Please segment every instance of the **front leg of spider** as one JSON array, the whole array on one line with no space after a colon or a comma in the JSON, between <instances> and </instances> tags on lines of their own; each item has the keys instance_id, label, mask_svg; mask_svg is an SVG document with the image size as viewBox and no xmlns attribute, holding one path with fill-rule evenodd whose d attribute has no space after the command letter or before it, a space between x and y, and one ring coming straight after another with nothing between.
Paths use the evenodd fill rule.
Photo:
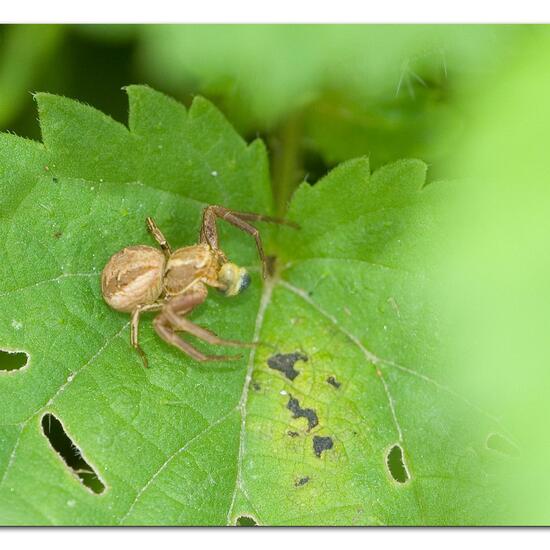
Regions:
<instances>
[{"instance_id":1,"label":"front leg of spider","mask_svg":"<svg viewBox=\"0 0 550 550\"><path fill-rule=\"evenodd\" d=\"M267 277L267 264L260 235L259 230L247 221L263 221L271 223L282 224L298 228L297 224L289 221L260 214L234 211L222 206L214 205L210 205L204 209L202 225L200 235L200 242L209 244L215 250L219 250L219 242L216 221L218 218L224 220L252 236L255 240L257 248L262 264L262 271L264 279Z\"/></svg>"}]
</instances>

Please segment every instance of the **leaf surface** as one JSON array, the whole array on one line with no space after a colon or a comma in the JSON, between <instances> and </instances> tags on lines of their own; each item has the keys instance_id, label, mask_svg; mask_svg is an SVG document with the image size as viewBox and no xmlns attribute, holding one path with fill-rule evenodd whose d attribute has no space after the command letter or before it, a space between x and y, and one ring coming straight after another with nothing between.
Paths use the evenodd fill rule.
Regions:
<instances>
[{"instance_id":1,"label":"leaf surface","mask_svg":"<svg viewBox=\"0 0 550 550\"><path fill-rule=\"evenodd\" d=\"M110 310L101 297L99 274L110 256L128 244L153 243L144 226L145 216L153 216L174 247L196 243L203 206L214 202L240 211L272 212L266 151L260 141L247 145L212 105L198 97L189 109L144 86L129 86L129 127L119 124L91 107L47 94L37 94L43 145L8 135L0 135L0 217L3 261L0 265L0 350L27 353L29 360L23 368L0 367L0 521L5 524L200 525L242 524L253 520L261 524L447 524L483 522L487 506L491 452L483 444L491 421L443 383L446 372L440 360L437 307L424 296L431 282L427 251L437 233L437 213L446 196L446 184L424 186L426 166L418 161L400 161L371 174L366 158L346 162L313 187L303 183L293 198L288 217L300 223L301 230L261 225L267 251L275 257L273 276L263 283L252 238L220 224L222 246L230 258L249 268L254 283L246 293L229 300L212 291L208 301L191 315L192 320L227 338L264 343L235 362L198 365L157 338L148 316L143 316L139 338L152 366L146 371L129 343L129 316ZM99 494L87 489L45 438L47 414L53 414L105 489Z\"/></svg>"}]
</instances>

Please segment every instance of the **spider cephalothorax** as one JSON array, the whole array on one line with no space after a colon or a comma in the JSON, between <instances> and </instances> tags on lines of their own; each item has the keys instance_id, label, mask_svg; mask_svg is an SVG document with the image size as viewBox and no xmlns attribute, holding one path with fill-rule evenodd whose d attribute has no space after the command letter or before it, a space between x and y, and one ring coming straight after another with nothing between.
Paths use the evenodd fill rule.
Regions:
<instances>
[{"instance_id":1,"label":"spider cephalothorax","mask_svg":"<svg viewBox=\"0 0 550 550\"><path fill-rule=\"evenodd\" d=\"M117 311L131 313L131 342L142 358L145 367L147 359L138 342L139 317L142 312L160 311L154 320L155 330L162 339L178 348L197 361L230 360L241 356L205 355L178 336L175 331L185 331L211 344L248 347L254 344L220 338L212 332L193 323L184 317L195 307L205 301L208 293L208 286L215 287L227 296L235 296L247 288L251 282L247 270L228 261L224 253L219 247L216 220L221 217L254 237L262 263L264 278L266 274L266 263L258 230L248 222L256 220L295 225L290 222L252 213L239 213L220 206L209 206L204 209L199 243L173 251L162 233L151 218L147 218L147 227L162 249L141 245L126 247L112 256L102 272L102 293L107 304Z\"/></svg>"}]
</instances>

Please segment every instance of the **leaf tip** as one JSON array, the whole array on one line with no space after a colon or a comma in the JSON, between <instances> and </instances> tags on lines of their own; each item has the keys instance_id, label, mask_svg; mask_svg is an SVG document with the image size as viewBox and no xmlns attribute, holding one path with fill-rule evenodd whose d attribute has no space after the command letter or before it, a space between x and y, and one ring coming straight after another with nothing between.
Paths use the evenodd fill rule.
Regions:
<instances>
[{"instance_id":1,"label":"leaf tip","mask_svg":"<svg viewBox=\"0 0 550 550\"><path fill-rule=\"evenodd\" d=\"M200 95L193 96L193 98L189 112L190 116L198 117L211 112L215 112L219 113L218 109L208 100Z\"/></svg>"},{"instance_id":2,"label":"leaf tip","mask_svg":"<svg viewBox=\"0 0 550 550\"><path fill-rule=\"evenodd\" d=\"M381 167L376 170L373 175L374 178L387 178L406 177L406 179L410 184L411 188L418 190L422 189L426 183L428 164L419 159L412 158L410 159L401 159Z\"/></svg>"},{"instance_id":3,"label":"leaf tip","mask_svg":"<svg viewBox=\"0 0 550 550\"><path fill-rule=\"evenodd\" d=\"M144 84L131 84L121 88L127 93L129 105L128 125L131 132L140 134L149 133L156 127L158 129L159 125L170 126L177 126L183 123L187 116L187 110L185 106L175 99Z\"/></svg>"},{"instance_id":4,"label":"leaf tip","mask_svg":"<svg viewBox=\"0 0 550 550\"><path fill-rule=\"evenodd\" d=\"M127 84L129 85L122 86L121 89L123 91L129 96L137 96L141 94L146 95L157 95L166 98L170 97L162 93L153 89L149 85L145 84Z\"/></svg>"}]
</instances>

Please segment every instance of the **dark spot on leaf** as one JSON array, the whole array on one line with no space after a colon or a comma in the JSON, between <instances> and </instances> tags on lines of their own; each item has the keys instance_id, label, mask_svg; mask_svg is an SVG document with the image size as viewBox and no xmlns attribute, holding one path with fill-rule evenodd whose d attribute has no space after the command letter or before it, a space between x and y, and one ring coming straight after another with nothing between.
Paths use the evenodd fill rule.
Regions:
<instances>
[{"instance_id":1,"label":"dark spot on leaf","mask_svg":"<svg viewBox=\"0 0 550 550\"><path fill-rule=\"evenodd\" d=\"M299 360L308 361L308 356L299 352L293 352L295 353L283 354L278 354L274 355L267 360L268 366L273 369L282 372L288 379L293 380L299 375L299 371L295 370L294 367L295 363Z\"/></svg>"},{"instance_id":2,"label":"dark spot on leaf","mask_svg":"<svg viewBox=\"0 0 550 550\"><path fill-rule=\"evenodd\" d=\"M337 389L341 386L341 383L336 380L334 376L330 376L327 378L327 382Z\"/></svg>"},{"instance_id":3,"label":"dark spot on leaf","mask_svg":"<svg viewBox=\"0 0 550 550\"><path fill-rule=\"evenodd\" d=\"M55 184L56 183L58 182L58 178L57 177L53 177L52 180Z\"/></svg>"},{"instance_id":4,"label":"dark spot on leaf","mask_svg":"<svg viewBox=\"0 0 550 550\"><path fill-rule=\"evenodd\" d=\"M496 452L513 457L518 457L520 454L518 449L510 440L503 436L497 433L492 433L487 437L486 444L487 448Z\"/></svg>"},{"instance_id":5,"label":"dark spot on leaf","mask_svg":"<svg viewBox=\"0 0 550 550\"><path fill-rule=\"evenodd\" d=\"M309 482L310 478L311 477L306 476L306 477L301 478L295 482L295 487L303 486L304 485Z\"/></svg>"},{"instance_id":6,"label":"dark spot on leaf","mask_svg":"<svg viewBox=\"0 0 550 550\"><path fill-rule=\"evenodd\" d=\"M288 431L287 433L289 436L294 438L295 437L299 436L299 433L295 431Z\"/></svg>"},{"instance_id":7,"label":"dark spot on leaf","mask_svg":"<svg viewBox=\"0 0 550 550\"><path fill-rule=\"evenodd\" d=\"M255 391L259 391L261 388L260 384L254 381L253 381L251 385L254 390Z\"/></svg>"},{"instance_id":8,"label":"dark spot on leaf","mask_svg":"<svg viewBox=\"0 0 550 550\"><path fill-rule=\"evenodd\" d=\"M0 371L13 371L18 370L26 366L28 362L29 356L24 352L12 352L0 350Z\"/></svg>"},{"instance_id":9,"label":"dark spot on leaf","mask_svg":"<svg viewBox=\"0 0 550 550\"><path fill-rule=\"evenodd\" d=\"M46 413L42 418L41 424L43 432L54 450L57 452L64 462L79 479L83 484L96 494L104 493L105 487L98 475L94 470L86 461L83 457L81 451L66 433L60 420L50 413Z\"/></svg>"},{"instance_id":10,"label":"dark spot on leaf","mask_svg":"<svg viewBox=\"0 0 550 550\"><path fill-rule=\"evenodd\" d=\"M404 461L403 451L400 445L396 444L390 449L386 460L389 472L393 479L399 483L404 483L408 481L410 477Z\"/></svg>"},{"instance_id":11,"label":"dark spot on leaf","mask_svg":"<svg viewBox=\"0 0 550 550\"><path fill-rule=\"evenodd\" d=\"M63 233L61 231L57 231L53 234L54 238L56 238L57 239L61 237Z\"/></svg>"},{"instance_id":12,"label":"dark spot on leaf","mask_svg":"<svg viewBox=\"0 0 550 550\"><path fill-rule=\"evenodd\" d=\"M300 407L298 399L294 398L290 395L287 407L293 414L293 418L306 418L308 422L308 431L310 430L318 424L318 418L316 412L312 409L303 409Z\"/></svg>"},{"instance_id":13,"label":"dark spot on leaf","mask_svg":"<svg viewBox=\"0 0 550 550\"><path fill-rule=\"evenodd\" d=\"M238 526L251 527L256 526L258 525L256 521L252 517L248 516L241 516L237 518L235 525Z\"/></svg>"},{"instance_id":14,"label":"dark spot on leaf","mask_svg":"<svg viewBox=\"0 0 550 550\"><path fill-rule=\"evenodd\" d=\"M315 453L317 457L320 457L322 452L333 448L333 441L331 437L315 436L313 438L313 448Z\"/></svg>"}]
</instances>

